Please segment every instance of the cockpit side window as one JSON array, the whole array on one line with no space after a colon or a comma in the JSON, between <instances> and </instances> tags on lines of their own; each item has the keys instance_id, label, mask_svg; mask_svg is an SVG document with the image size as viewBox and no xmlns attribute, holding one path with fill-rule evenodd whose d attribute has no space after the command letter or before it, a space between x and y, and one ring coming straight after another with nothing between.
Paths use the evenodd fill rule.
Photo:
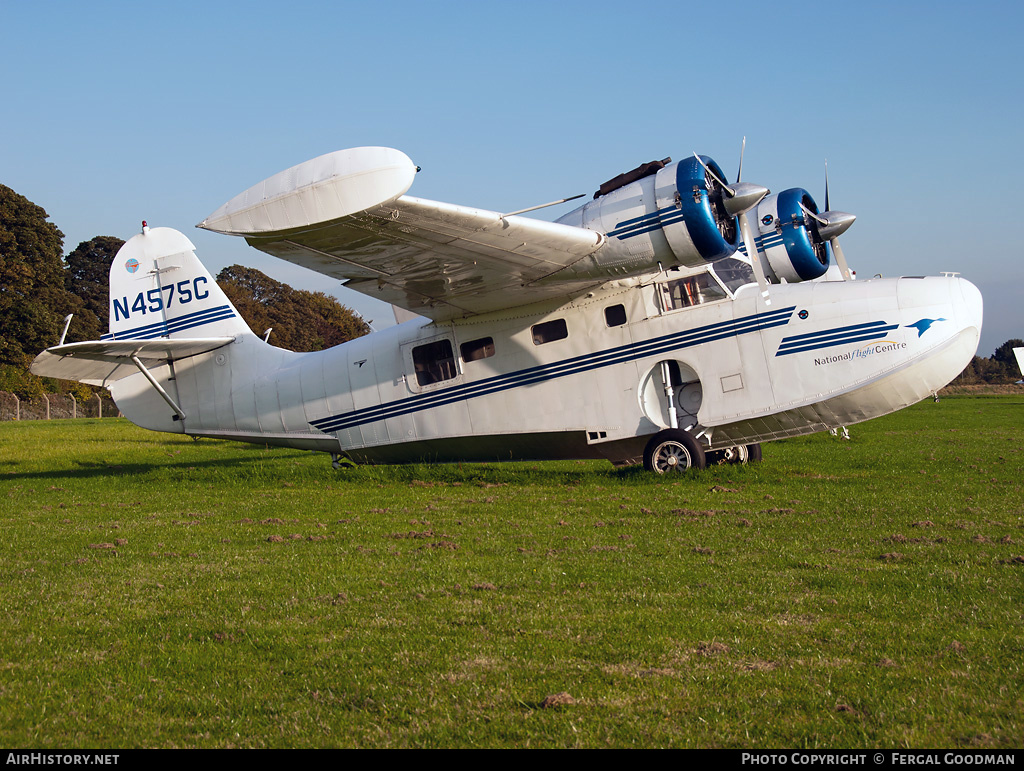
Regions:
<instances>
[{"instance_id":1,"label":"cockpit side window","mask_svg":"<svg viewBox=\"0 0 1024 771\"><path fill-rule=\"evenodd\" d=\"M659 284L662 307L665 311L674 310L726 299L729 295L710 273L705 272Z\"/></svg>"}]
</instances>

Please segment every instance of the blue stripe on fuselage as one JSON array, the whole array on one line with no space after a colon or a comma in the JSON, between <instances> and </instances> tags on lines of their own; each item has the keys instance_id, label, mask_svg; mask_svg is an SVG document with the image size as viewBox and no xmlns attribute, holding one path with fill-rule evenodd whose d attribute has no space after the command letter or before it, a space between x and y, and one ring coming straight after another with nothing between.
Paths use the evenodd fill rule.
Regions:
<instances>
[{"instance_id":1,"label":"blue stripe on fuselage","mask_svg":"<svg viewBox=\"0 0 1024 771\"><path fill-rule=\"evenodd\" d=\"M791 306L763 314L744 317L714 324L576 357L553 363L541 365L426 394L422 394L371 407L314 420L309 425L327 433L346 429L369 423L523 386L530 385L714 341L787 324L795 308Z\"/></svg>"},{"instance_id":2,"label":"blue stripe on fuselage","mask_svg":"<svg viewBox=\"0 0 1024 771\"><path fill-rule=\"evenodd\" d=\"M834 328L817 332L787 337L782 340L776 354L778 356L809 351L851 343L868 341L884 337L890 331L897 328L899 324L887 325L884 320L867 323Z\"/></svg>"}]
</instances>

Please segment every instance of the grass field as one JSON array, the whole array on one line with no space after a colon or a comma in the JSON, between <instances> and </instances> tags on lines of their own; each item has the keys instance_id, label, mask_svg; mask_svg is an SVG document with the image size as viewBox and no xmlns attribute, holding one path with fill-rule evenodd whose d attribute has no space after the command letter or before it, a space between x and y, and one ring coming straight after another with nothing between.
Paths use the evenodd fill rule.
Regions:
<instances>
[{"instance_id":1,"label":"grass field","mask_svg":"<svg viewBox=\"0 0 1024 771\"><path fill-rule=\"evenodd\" d=\"M0 747L1019 747L1024 745L1024 504L1022 500L1024 396L945 397L851 429L852 441L821 435L764 445L764 463L664 478L590 462L332 469L327 456L149 433L121 420L0 423Z\"/></svg>"}]
</instances>

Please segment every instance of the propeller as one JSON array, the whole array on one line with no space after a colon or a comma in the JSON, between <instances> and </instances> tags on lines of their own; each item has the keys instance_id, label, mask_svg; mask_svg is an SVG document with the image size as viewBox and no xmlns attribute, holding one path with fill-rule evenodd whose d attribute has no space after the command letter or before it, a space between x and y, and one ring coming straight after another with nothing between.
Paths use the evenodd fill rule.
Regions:
<instances>
[{"instance_id":1,"label":"propeller","mask_svg":"<svg viewBox=\"0 0 1024 771\"><path fill-rule=\"evenodd\" d=\"M706 173L718 183L724 196L722 202L724 208L730 217L739 216L755 207L770 193L769 189L763 186L741 182L743 149L745 149L745 137L744 139L737 182L729 185L717 175L703 160L700 156L694 153L695 157Z\"/></svg>"},{"instance_id":2,"label":"propeller","mask_svg":"<svg viewBox=\"0 0 1024 771\"><path fill-rule=\"evenodd\" d=\"M745 136L741 146L740 159L736 182L730 185L723 180L694 152L694 155L707 174L717 182L724 195L722 205L730 217L737 217L747 254L750 259L759 288L766 305L770 305L769 285L762 266L748 218L747 213L758 205L771 191L766 187L741 181L745 141Z\"/></svg>"},{"instance_id":3,"label":"propeller","mask_svg":"<svg viewBox=\"0 0 1024 771\"><path fill-rule=\"evenodd\" d=\"M838 241L838 236L845 232L855 221L856 215L844 212L830 210L827 164L826 160L825 171L825 212L819 214L812 211L801 202L800 206L807 216L817 223L815 229L818 238L823 242L827 241L831 246L844 280L852 280L852 274Z\"/></svg>"}]
</instances>

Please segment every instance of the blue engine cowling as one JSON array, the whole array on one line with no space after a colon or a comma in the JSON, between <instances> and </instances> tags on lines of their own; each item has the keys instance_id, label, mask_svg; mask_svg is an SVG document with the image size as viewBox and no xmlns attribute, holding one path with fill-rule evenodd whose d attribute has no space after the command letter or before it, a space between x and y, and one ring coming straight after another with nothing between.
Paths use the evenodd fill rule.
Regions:
<instances>
[{"instance_id":1,"label":"blue engine cowling","mask_svg":"<svg viewBox=\"0 0 1024 771\"><path fill-rule=\"evenodd\" d=\"M717 180L707 173L695 157L690 157L658 173L656 189L659 219L666 238L677 260L688 265L701 264L692 258L693 252L704 262L711 262L731 256L740 244L741 238L736 218L728 214L724 205L725 194ZM728 181L720 168L712 159L702 156L704 163L722 180Z\"/></svg>"},{"instance_id":2,"label":"blue engine cowling","mask_svg":"<svg viewBox=\"0 0 1024 771\"><path fill-rule=\"evenodd\" d=\"M791 282L812 280L823 276L829 267L829 257L826 243L819 237L817 223L802 209L801 204L815 214L819 213L814 200L805 189L793 188L765 198L756 208L756 247L766 256L770 271L769 278Z\"/></svg>"},{"instance_id":3,"label":"blue engine cowling","mask_svg":"<svg viewBox=\"0 0 1024 771\"><path fill-rule=\"evenodd\" d=\"M575 275L602 276L635 274L656 269L659 263L665 268L681 265L695 267L734 255L741 241L737 220L725 211L723 187L700 165L696 158L690 157L603 195L559 219L559 223L583 227L607 234L607 241L599 251L572 266L569 271ZM702 160L721 179L726 179L720 168L712 159L702 156Z\"/></svg>"}]
</instances>

